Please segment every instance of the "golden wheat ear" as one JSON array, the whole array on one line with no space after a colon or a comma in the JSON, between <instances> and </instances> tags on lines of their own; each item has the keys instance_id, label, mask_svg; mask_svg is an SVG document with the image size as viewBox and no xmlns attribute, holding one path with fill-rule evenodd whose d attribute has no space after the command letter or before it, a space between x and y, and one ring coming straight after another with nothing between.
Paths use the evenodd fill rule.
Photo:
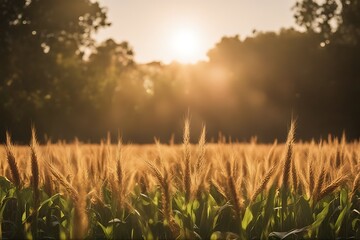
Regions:
<instances>
[{"instance_id":1,"label":"golden wheat ear","mask_svg":"<svg viewBox=\"0 0 360 240\"><path fill-rule=\"evenodd\" d=\"M13 153L13 149L12 147L10 134L7 131L6 134L6 143L5 148L7 159L7 160L10 170L12 178L12 180L14 184L17 188L21 188L21 180L19 171L15 157Z\"/></svg>"},{"instance_id":2,"label":"golden wheat ear","mask_svg":"<svg viewBox=\"0 0 360 240\"><path fill-rule=\"evenodd\" d=\"M116 173L117 183L118 195L119 205L122 206L123 201L124 185L124 173L122 163L122 155L121 153L122 149L121 145L121 141L122 140L118 139L117 151L116 162Z\"/></svg>"},{"instance_id":3,"label":"golden wheat ear","mask_svg":"<svg viewBox=\"0 0 360 240\"><path fill-rule=\"evenodd\" d=\"M251 198L251 202L253 202L255 201L257 196L264 190L265 190L267 185L274 173L276 169L276 166L272 166L266 174L261 183L256 189L254 192L254 193Z\"/></svg>"},{"instance_id":4,"label":"golden wheat ear","mask_svg":"<svg viewBox=\"0 0 360 240\"><path fill-rule=\"evenodd\" d=\"M284 158L283 173L282 185L284 189L288 189L289 183L289 179L291 168L293 156L293 149L295 130L295 121L292 120L288 134L286 144L286 150Z\"/></svg>"},{"instance_id":5,"label":"golden wheat ear","mask_svg":"<svg viewBox=\"0 0 360 240\"><path fill-rule=\"evenodd\" d=\"M299 179L297 178L299 178L297 168L295 159L293 159L291 168L291 172L293 187L294 191L297 192L299 183Z\"/></svg>"},{"instance_id":6,"label":"golden wheat ear","mask_svg":"<svg viewBox=\"0 0 360 240\"><path fill-rule=\"evenodd\" d=\"M183 173L184 171L183 183L183 187L185 191L185 198L186 202L189 201L191 193L191 171L190 160L191 156L190 145L190 124L189 119L188 117L185 121L183 138L184 158L184 168Z\"/></svg>"},{"instance_id":7,"label":"golden wheat ear","mask_svg":"<svg viewBox=\"0 0 360 240\"><path fill-rule=\"evenodd\" d=\"M70 196L73 200L75 203L79 198L79 194L78 192L67 180L52 164L46 161L45 160L45 164L47 168L51 173L57 182L59 184L63 186L66 190Z\"/></svg>"},{"instance_id":8,"label":"golden wheat ear","mask_svg":"<svg viewBox=\"0 0 360 240\"><path fill-rule=\"evenodd\" d=\"M226 164L226 172L228 176L227 177L227 182L228 192L232 201L233 202L236 216L239 217L241 216L241 210L242 212L240 198L238 192L236 188L235 181L233 174L233 170L232 165L230 161L227 161Z\"/></svg>"},{"instance_id":9,"label":"golden wheat ear","mask_svg":"<svg viewBox=\"0 0 360 240\"><path fill-rule=\"evenodd\" d=\"M123 170L122 161L122 141L120 136L119 134L118 139L116 154L116 169L117 179L119 184L122 185L123 181L124 174Z\"/></svg>"},{"instance_id":10,"label":"golden wheat ear","mask_svg":"<svg viewBox=\"0 0 360 240\"><path fill-rule=\"evenodd\" d=\"M36 207L39 203L39 180L40 176L39 169L38 156L36 148L37 148L37 143L35 129L33 126L31 133L32 131L31 146L30 144L31 152L31 166L32 178L32 182L34 194L34 201Z\"/></svg>"},{"instance_id":11,"label":"golden wheat ear","mask_svg":"<svg viewBox=\"0 0 360 240\"><path fill-rule=\"evenodd\" d=\"M206 128L207 127L203 126L201 134L199 139L198 146L198 150L199 154L197 159L196 168L198 172L202 172L201 171L203 167L205 153L206 139Z\"/></svg>"},{"instance_id":12,"label":"golden wheat ear","mask_svg":"<svg viewBox=\"0 0 360 240\"><path fill-rule=\"evenodd\" d=\"M320 201L322 199L326 196L331 194L339 187L344 183L346 182L347 178L347 176L343 177L340 177L338 178L323 189L321 190L316 199L316 201Z\"/></svg>"},{"instance_id":13,"label":"golden wheat ear","mask_svg":"<svg viewBox=\"0 0 360 240\"><path fill-rule=\"evenodd\" d=\"M150 169L157 179L161 188L162 202L162 212L165 219L166 220L167 220L170 225L171 231L173 232L175 228L172 212L171 201L170 185L171 179L168 172L169 171L163 170L163 174L152 162L145 160L145 161Z\"/></svg>"}]
</instances>

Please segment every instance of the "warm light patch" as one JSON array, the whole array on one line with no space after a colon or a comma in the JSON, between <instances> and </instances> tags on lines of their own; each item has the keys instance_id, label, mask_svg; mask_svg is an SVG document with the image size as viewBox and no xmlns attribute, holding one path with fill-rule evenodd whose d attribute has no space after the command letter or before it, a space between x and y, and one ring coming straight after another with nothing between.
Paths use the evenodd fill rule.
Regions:
<instances>
[{"instance_id":1,"label":"warm light patch","mask_svg":"<svg viewBox=\"0 0 360 240\"><path fill-rule=\"evenodd\" d=\"M182 63L194 63L199 60L200 56L201 56L200 52L200 48L199 37L196 31L194 31L190 29L179 29L173 33L171 41L171 45L172 51L174 55L174 60L175 60Z\"/></svg>"}]
</instances>

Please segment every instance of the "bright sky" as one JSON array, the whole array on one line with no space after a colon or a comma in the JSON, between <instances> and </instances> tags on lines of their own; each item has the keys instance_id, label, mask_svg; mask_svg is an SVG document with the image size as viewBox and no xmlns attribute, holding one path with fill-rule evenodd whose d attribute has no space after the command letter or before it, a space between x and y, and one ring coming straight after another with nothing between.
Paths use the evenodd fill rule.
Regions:
<instances>
[{"instance_id":1,"label":"bright sky","mask_svg":"<svg viewBox=\"0 0 360 240\"><path fill-rule=\"evenodd\" d=\"M160 61L167 63L175 60L184 63L193 63L199 60L207 60L206 53L211 48L224 36L232 36L239 34L241 38L251 35L253 29L260 31L277 31L282 27L290 27L295 25L291 8L295 4L295 0L179 0L99 0L100 4L108 8L108 17L113 26L99 31L96 36L97 41L102 41L108 38L112 38L118 41L128 41L134 49L136 62L143 63L154 61Z\"/></svg>"}]
</instances>

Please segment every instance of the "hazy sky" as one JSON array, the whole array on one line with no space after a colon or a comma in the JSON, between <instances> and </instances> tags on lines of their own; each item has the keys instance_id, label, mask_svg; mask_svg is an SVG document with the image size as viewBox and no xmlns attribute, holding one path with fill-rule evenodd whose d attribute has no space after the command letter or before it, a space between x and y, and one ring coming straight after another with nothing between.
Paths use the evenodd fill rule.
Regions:
<instances>
[{"instance_id":1,"label":"hazy sky","mask_svg":"<svg viewBox=\"0 0 360 240\"><path fill-rule=\"evenodd\" d=\"M113 38L118 41L128 41L135 51L135 60L140 63L155 61L161 61L166 63L176 60L182 62L192 62L206 59L206 52L211 48L224 36L232 36L239 34L241 38L251 35L253 29L261 31L277 31L282 27L295 26L291 9L296 0L195 0L99 0L102 6L108 7L108 18L113 25L101 31L95 36L97 40L101 41L109 38Z\"/></svg>"}]
</instances>

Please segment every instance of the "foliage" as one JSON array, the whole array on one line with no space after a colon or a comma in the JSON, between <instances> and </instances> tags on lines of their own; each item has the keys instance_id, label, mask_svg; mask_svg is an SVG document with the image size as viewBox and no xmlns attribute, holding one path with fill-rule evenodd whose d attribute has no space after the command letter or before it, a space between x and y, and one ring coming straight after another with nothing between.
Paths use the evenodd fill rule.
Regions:
<instances>
[{"instance_id":1,"label":"foliage","mask_svg":"<svg viewBox=\"0 0 360 240\"><path fill-rule=\"evenodd\" d=\"M315 0L298 0L294 6L296 22L301 26L305 27L309 31L318 32L328 44L332 41L338 44L353 45L358 45L360 40L359 25L360 16L359 12L360 8L360 3L356 0L342 0L338 1L334 0L319 1Z\"/></svg>"},{"instance_id":2,"label":"foliage","mask_svg":"<svg viewBox=\"0 0 360 240\"><path fill-rule=\"evenodd\" d=\"M5 0L0 5L0 117L0 139L4 141L5 131L9 130L18 141L25 143L31 124L36 125L42 140L72 139L74 135L85 141L95 141L108 131L114 134L122 130L124 139L149 144L155 135L162 140L168 140L173 132L175 142L180 142L181 134L178 130L185 113L190 109L194 114L194 129L200 131L202 122L208 122L208 136L215 139L219 132L243 140L255 135L262 141L271 141L284 135L283 128L286 119L292 114L299 117L299 137L307 140L326 136L329 132L339 137L344 129L352 140L360 135L359 125L360 115L354 104L360 101L360 86L358 66L360 52L359 43L359 1L308 1L298 1L293 10L298 24L304 27L305 32L285 28L277 32L257 32L245 38L237 36L224 37L208 51L208 61L190 65L153 63L139 64L134 61L134 52L130 44L109 39L101 43L95 43L92 33L109 25L105 8L95 1L83 0L19 0L15 1Z\"/></svg>"},{"instance_id":3,"label":"foliage","mask_svg":"<svg viewBox=\"0 0 360 240\"><path fill-rule=\"evenodd\" d=\"M46 122L50 121L55 123L62 122L70 128L75 128L82 124L78 121L69 121L77 113L90 116L96 116L94 104L100 101L99 97L100 93L104 95L109 94L106 88L112 87L111 83L99 81L100 72L95 76L88 68L99 62L100 57L93 57L94 61L87 64L86 58L89 54L101 56L102 45L98 49L98 54L95 53L97 48L93 39L93 34L99 29L109 25L106 14L106 9L100 6L98 2L87 0L20 0L18 1L2 1L0 5L0 20L1 24L0 41L0 98L1 102L0 111L2 118L0 123L2 132L6 129L12 129L17 126L18 130L27 132L30 122L44 126L50 134L59 135L57 128L49 126ZM117 45L117 49L122 49L127 53L122 56L125 59L132 54L129 46L124 43ZM101 57L111 59L113 52L104 52ZM118 52L118 56L122 54Z\"/></svg>"}]
</instances>

